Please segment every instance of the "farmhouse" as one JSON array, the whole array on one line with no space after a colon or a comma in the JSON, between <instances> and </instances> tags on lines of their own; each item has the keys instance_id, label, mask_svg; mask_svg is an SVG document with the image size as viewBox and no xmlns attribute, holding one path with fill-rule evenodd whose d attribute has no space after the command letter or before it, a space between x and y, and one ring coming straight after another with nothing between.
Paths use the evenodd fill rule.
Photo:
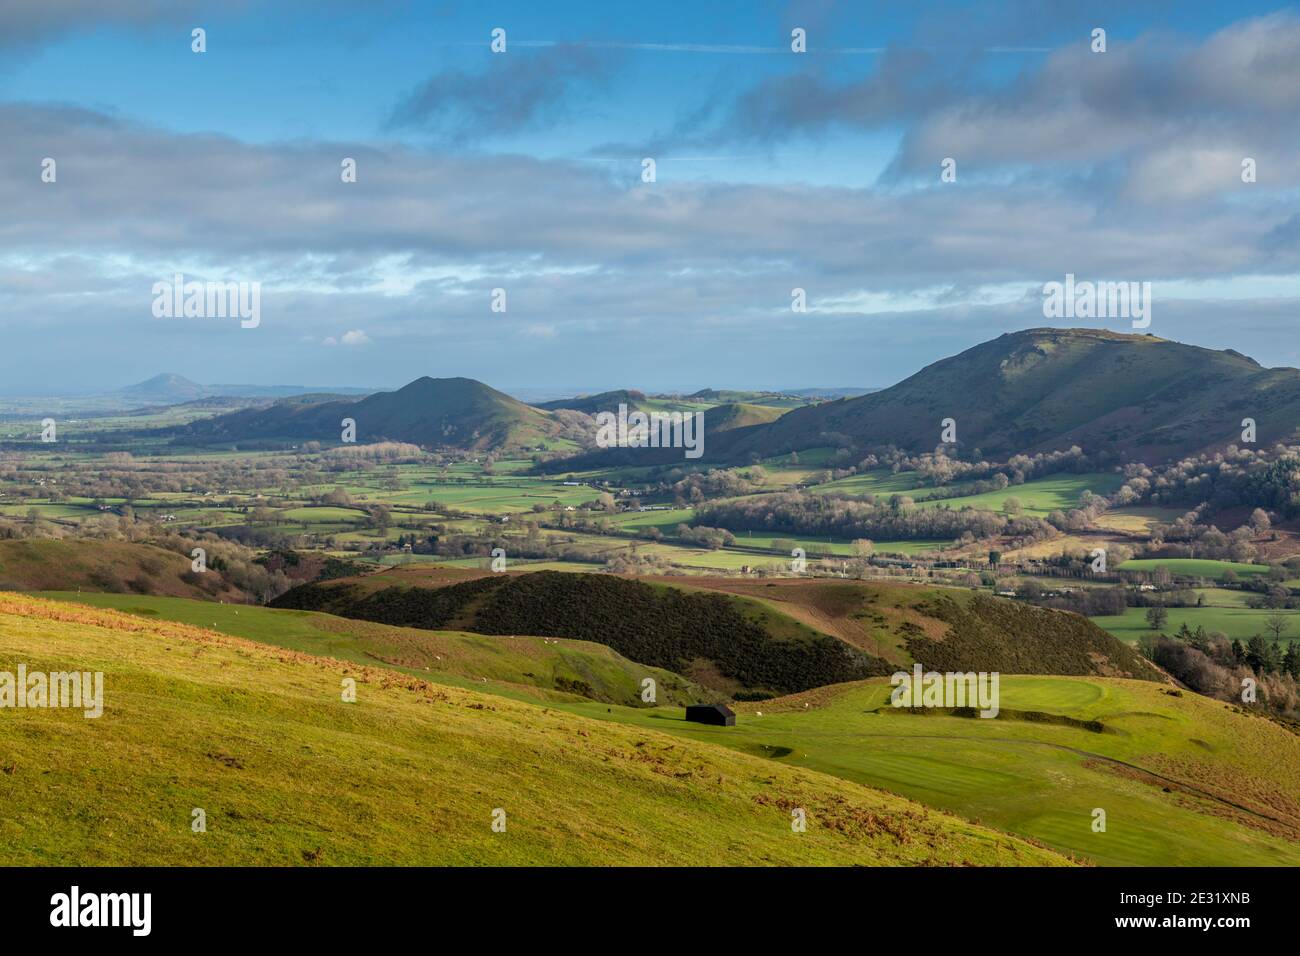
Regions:
<instances>
[{"instance_id":1,"label":"farmhouse","mask_svg":"<svg viewBox=\"0 0 1300 956\"><path fill-rule=\"evenodd\" d=\"M735 726L735 714L730 708L721 704L697 704L686 706L686 720L690 721L719 726Z\"/></svg>"}]
</instances>

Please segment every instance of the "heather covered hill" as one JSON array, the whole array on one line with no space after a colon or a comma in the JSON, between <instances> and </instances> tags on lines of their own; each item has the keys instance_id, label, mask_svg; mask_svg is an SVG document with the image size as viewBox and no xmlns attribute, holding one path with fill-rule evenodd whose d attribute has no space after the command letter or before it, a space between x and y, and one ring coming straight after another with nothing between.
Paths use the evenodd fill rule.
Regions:
<instances>
[{"instance_id":1,"label":"heather covered hill","mask_svg":"<svg viewBox=\"0 0 1300 956\"><path fill-rule=\"evenodd\" d=\"M630 389L621 389L594 394L556 400L536 404L537 408L549 411L564 409L578 411L591 415L604 411L617 412L620 404L626 405L629 410L635 410L646 404L648 398L644 392Z\"/></svg>"},{"instance_id":2,"label":"heather covered hill","mask_svg":"<svg viewBox=\"0 0 1300 956\"><path fill-rule=\"evenodd\" d=\"M995 670L1009 673L1095 675L1164 680L1162 675L1134 651L1080 615L1034 607L957 589L807 579L760 583L733 578L658 578L642 581L613 576L544 571L516 574L441 575L423 570L308 584L293 589L271 603L276 607L315 610L394 625L495 634L531 634L602 642L630 659L680 673L718 691L741 694L788 692L889 673L916 662L938 670Z\"/></svg>"},{"instance_id":3,"label":"heather covered hill","mask_svg":"<svg viewBox=\"0 0 1300 956\"><path fill-rule=\"evenodd\" d=\"M823 633L827 633L898 666L906 667L916 662L936 671L993 671L1022 674L1094 675L1163 681L1167 679L1141 655L1081 615L1042 608L965 589L876 582L788 579L762 582L732 577L699 577L687 579L655 578L689 589L708 590L750 598Z\"/></svg>"},{"instance_id":4,"label":"heather covered hill","mask_svg":"<svg viewBox=\"0 0 1300 956\"><path fill-rule=\"evenodd\" d=\"M447 586L421 587L386 586L379 579L401 580L390 575L371 576L359 587L345 580L297 587L271 602L274 607L313 610L400 626L471 631L487 634L524 634L581 639L605 644L631 660L680 673L705 686L730 693L782 693L888 673L885 662L748 599L719 594L693 592L612 576L542 571L517 575L491 575Z\"/></svg>"}]
</instances>

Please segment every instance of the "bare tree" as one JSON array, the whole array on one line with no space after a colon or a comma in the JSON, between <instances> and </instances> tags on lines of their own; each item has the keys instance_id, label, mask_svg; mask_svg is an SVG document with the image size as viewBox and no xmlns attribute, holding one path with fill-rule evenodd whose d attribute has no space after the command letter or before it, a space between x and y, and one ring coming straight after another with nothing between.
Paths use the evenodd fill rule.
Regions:
<instances>
[{"instance_id":1,"label":"bare tree","mask_svg":"<svg viewBox=\"0 0 1300 956\"><path fill-rule=\"evenodd\" d=\"M1290 627L1290 618L1280 610L1274 609L1267 617L1265 621L1265 629L1272 634L1275 642L1279 641L1281 637Z\"/></svg>"}]
</instances>

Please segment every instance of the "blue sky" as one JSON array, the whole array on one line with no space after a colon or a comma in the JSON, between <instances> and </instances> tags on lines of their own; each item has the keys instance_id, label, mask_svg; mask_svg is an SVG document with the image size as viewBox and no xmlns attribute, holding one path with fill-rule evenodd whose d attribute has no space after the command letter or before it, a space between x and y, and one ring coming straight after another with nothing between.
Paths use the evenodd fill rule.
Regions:
<instances>
[{"instance_id":1,"label":"blue sky","mask_svg":"<svg viewBox=\"0 0 1300 956\"><path fill-rule=\"evenodd\" d=\"M763 387L890 384L925 364L1011 329L1043 325L1041 286L1064 277L1152 282L1154 335L1248 353L1267 365L1300 365L1294 327L1300 292L1299 139L1300 14L1273 3L873 3L830 2L592 3L309 3L8 0L0 19L0 318L7 393L112 388L166 370L202 381L396 386L419 375L468 375L507 389ZM219 320L154 318L150 287L181 270L189 278L262 283L262 321L255 330ZM341 158L358 159L358 182L340 182ZM808 313L791 313L790 289L807 290ZM1241 158L1257 160L1258 181L1241 183ZM957 182L940 182L939 163L956 158ZM807 31L807 54L789 50L794 27ZM641 158L656 158L657 181L641 182ZM192 28L207 30L207 52L191 52ZM491 30L506 30L506 53L488 50ZM58 161L57 182L40 181L44 157ZM494 288L508 293L506 313L489 310ZM1088 47L1095 27L1106 29L1106 53ZM1091 323L1125 331L1122 319Z\"/></svg>"}]
</instances>

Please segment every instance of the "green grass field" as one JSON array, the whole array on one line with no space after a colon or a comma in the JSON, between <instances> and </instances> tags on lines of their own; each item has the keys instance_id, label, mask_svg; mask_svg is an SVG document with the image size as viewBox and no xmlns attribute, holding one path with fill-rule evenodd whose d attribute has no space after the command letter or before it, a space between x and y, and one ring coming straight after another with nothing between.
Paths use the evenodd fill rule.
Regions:
<instances>
[{"instance_id":1,"label":"green grass field","mask_svg":"<svg viewBox=\"0 0 1300 956\"><path fill-rule=\"evenodd\" d=\"M510 514L530 511L537 503L548 507L555 503L574 506L594 499L599 495L595 489L584 486L565 486L558 482L543 482L518 479L503 478L497 479L480 479L472 484L419 479L400 492L374 488L356 487L349 490L362 500L385 502L398 505L423 505L430 502L438 502L454 509L482 514Z\"/></svg>"},{"instance_id":2,"label":"green grass field","mask_svg":"<svg viewBox=\"0 0 1300 956\"><path fill-rule=\"evenodd\" d=\"M1146 533L1155 524L1172 522L1184 513L1182 509L1147 506L1129 506L1112 509L1102 514L1095 522L1098 527L1132 533Z\"/></svg>"},{"instance_id":3,"label":"green grass field","mask_svg":"<svg viewBox=\"0 0 1300 956\"><path fill-rule=\"evenodd\" d=\"M1254 596L1251 592L1222 588L1207 587L1194 589L1195 593L1203 600L1206 606L1213 607L1247 607L1247 599Z\"/></svg>"},{"instance_id":4,"label":"green grass field","mask_svg":"<svg viewBox=\"0 0 1300 956\"><path fill-rule=\"evenodd\" d=\"M360 522L365 520L365 514L357 509L334 507L304 507L302 508L287 509L281 513L280 517L288 521L303 525L323 523L327 524Z\"/></svg>"},{"instance_id":5,"label":"green grass field","mask_svg":"<svg viewBox=\"0 0 1300 956\"><path fill-rule=\"evenodd\" d=\"M848 557L855 555L852 539L840 538L813 538L797 535L767 534L744 531L736 534L736 546L774 549L776 540L792 540L809 555L827 554ZM912 539L914 540L873 541L872 554L896 554L911 555L940 550L952 545L951 541L936 539ZM782 552L778 556L788 558L788 553Z\"/></svg>"},{"instance_id":6,"label":"green grass field","mask_svg":"<svg viewBox=\"0 0 1300 956\"><path fill-rule=\"evenodd\" d=\"M994 720L908 713L888 708L888 683L840 685L774 701L743 705L735 728L711 728L688 724L668 708L639 712L615 709L607 718L665 730L896 792L995 826L1101 865L1298 865L1300 857L1300 751L1294 736L1265 719L1235 714L1226 705L1187 692L1173 698L1158 684L1097 678L1002 677L1000 717ZM1107 732L1014 718L1012 710L1063 715L1081 721L1100 720ZM1106 810L1106 833L1092 832L1093 809ZM576 712L600 716L595 707L565 704Z\"/></svg>"},{"instance_id":7,"label":"green grass field","mask_svg":"<svg viewBox=\"0 0 1300 956\"><path fill-rule=\"evenodd\" d=\"M814 486L809 490L817 494L833 493L855 495L869 494L883 496L894 494L904 495L913 493L922 483L916 472L900 472L896 474L887 469L879 469Z\"/></svg>"},{"instance_id":8,"label":"green grass field","mask_svg":"<svg viewBox=\"0 0 1300 956\"><path fill-rule=\"evenodd\" d=\"M962 485L956 485L947 490L957 496L933 501L919 501L922 496L934 493L942 489L922 485L916 472L891 473L887 468L814 486L809 490L821 494L830 493L887 496L895 494L912 496L920 507L971 507L1002 512L1007 498L1016 498L1021 502L1025 515L1045 516L1054 510L1068 510L1077 506L1082 492L1088 490L1100 495L1110 494L1119 488L1123 481L1122 476L1111 473L1059 474L1033 480L995 492L961 495Z\"/></svg>"},{"instance_id":9,"label":"green grass field","mask_svg":"<svg viewBox=\"0 0 1300 956\"><path fill-rule=\"evenodd\" d=\"M1171 635L1185 623L1193 631L1199 624L1208 632L1221 632L1229 638L1245 641L1256 634L1272 638L1265 628L1265 621L1272 612L1265 609L1252 609L1244 607L1202 607L1198 608L1168 608L1168 622L1161 630ZM1128 608L1123 615L1096 616L1091 619L1094 623L1128 643L1135 643L1142 635L1154 633L1145 618L1146 608ZM1300 611L1282 611L1291 624L1290 629L1282 635L1283 643L1300 639Z\"/></svg>"},{"instance_id":10,"label":"green grass field","mask_svg":"<svg viewBox=\"0 0 1300 956\"><path fill-rule=\"evenodd\" d=\"M672 534L678 524L685 523L689 524L694 516L694 509L686 508L642 512L633 511L619 513L610 517L612 523L624 529L638 531L653 527L668 535Z\"/></svg>"},{"instance_id":11,"label":"green grass field","mask_svg":"<svg viewBox=\"0 0 1300 956\"><path fill-rule=\"evenodd\" d=\"M1251 564L1219 560L1180 558L1155 558L1151 559L1131 559L1115 567L1120 570L1153 572L1160 567L1167 568L1174 576L1200 577L1218 579L1222 577L1225 571L1231 570L1239 576L1266 574L1269 569L1267 565Z\"/></svg>"},{"instance_id":12,"label":"green grass field","mask_svg":"<svg viewBox=\"0 0 1300 956\"><path fill-rule=\"evenodd\" d=\"M934 501L918 501L919 507L933 507L944 505L954 508L971 507L1002 512L1007 499L1014 498L1020 501L1025 514L1042 517L1055 510L1067 511L1078 506L1080 495L1087 490L1099 495L1111 494L1123 484L1122 476L1111 473L1054 475L1030 481L998 491Z\"/></svg>"}]
</instances>

